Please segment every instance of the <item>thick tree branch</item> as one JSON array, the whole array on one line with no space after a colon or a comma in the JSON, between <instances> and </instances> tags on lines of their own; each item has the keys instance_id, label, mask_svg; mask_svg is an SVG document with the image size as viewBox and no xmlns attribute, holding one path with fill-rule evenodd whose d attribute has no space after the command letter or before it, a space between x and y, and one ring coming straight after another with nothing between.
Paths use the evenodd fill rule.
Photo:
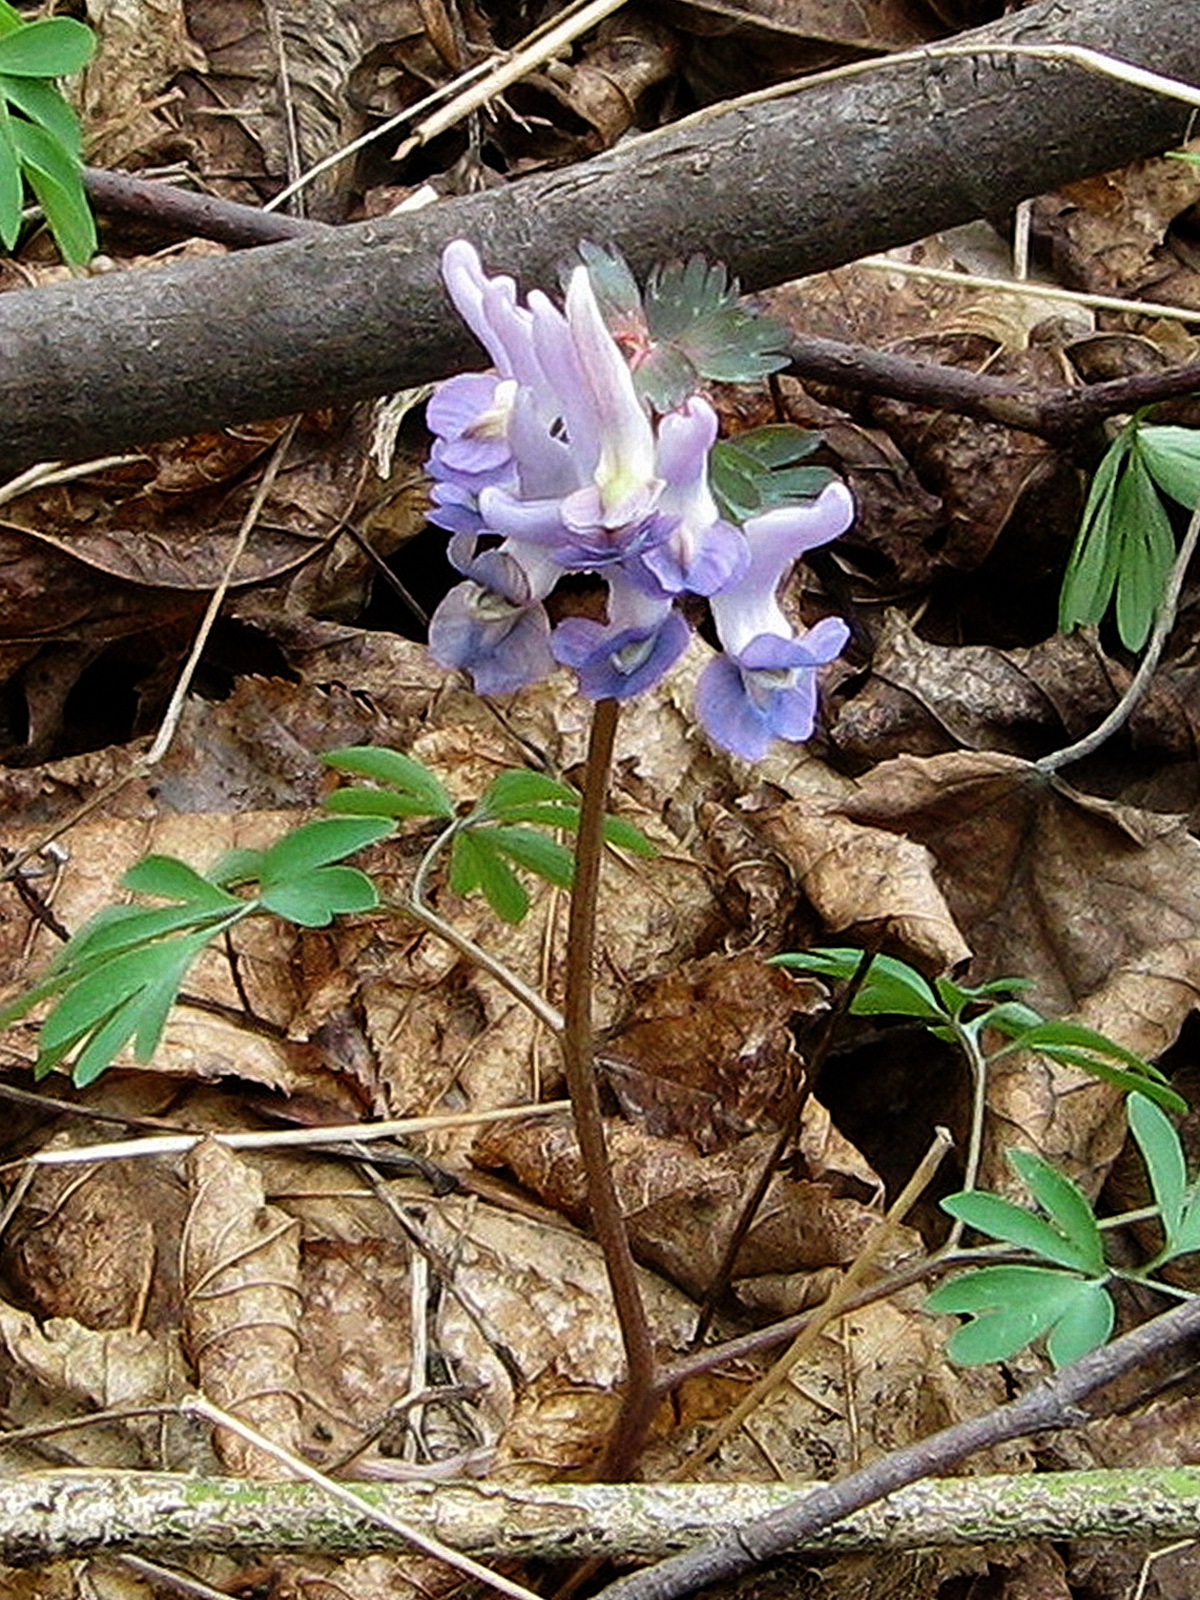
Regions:
<instances>
[{"instance_id":1,"label":"thick tree branch","mask_svg":"<svg viewBox=\"0 0 1200 1600\"><path fill-rule=\"evenodd\" d=\"M168 1474L79 1469L20 1475L0 1484L0 1560L17 1565L82 1556L101 1549L137 1553L167 1561L200 1549L243 1552L319 1550L328 1555L407 1549L402 1540L304 1483L220 1479ZM663 1558L792 1504L804 1490L795 1484L568 1484L537 1486L421 1482L409 1484L354 1484L355 1491L388 1514L477 1559ZM1188 1467L942 1479L918 1484L893 1495L885 1508L861 1510L803 1544L808 1552L837 1553L1017 1542L1035 1538L1164 1540L1192 1536L1200 1522L1200 1468Z\"/></svg>"},{"instance_id":2,"label":"thick tree branch","mask_svg":"<svg viewBox=\"0 0 1200 1600\"><path fill-rule=\"evenodd\" d=\"M0 306L0 476L36 461L96 454L211 426L368 396L431 380L478 356L449 312L437 280L437 254L448 239L461 235L477 241L488 263L518 271L527 282L552 283L564 254L581 238L618 243L641 272L665 255L702 251L725 261L752 291L902 243L1182 140L1189 114L1181 104L1067 64L986 53L989 44L1075 41L1185 80L1200 79L1200 41L1190 8L1169 0L1047 0L960 39L978 45L980 56L885 60L862 74L716 110L626 144L575 167L436 205L411 216L367 223L225 259L196 261L4 295Z\"/></svg>"}]
</instances>

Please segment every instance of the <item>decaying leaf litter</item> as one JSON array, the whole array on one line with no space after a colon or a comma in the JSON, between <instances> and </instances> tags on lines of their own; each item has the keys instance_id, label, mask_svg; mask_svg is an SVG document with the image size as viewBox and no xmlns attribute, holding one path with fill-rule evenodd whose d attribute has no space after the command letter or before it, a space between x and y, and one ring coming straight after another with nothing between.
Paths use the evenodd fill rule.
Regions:
<instances>
[{"instance_id":1,"label":"decaying leaf litter","mask_svg":"<svg viewBox=\"0 0 1200 1600\"><path fill-rule=\"evenodd\" d=\"M813 619L834 603L854 618L855 641L829 683L823 737L748 770L708 747L688 713L701 647L624 718L615 804L660 846L652 867L613 855L605 871L600 992L614 1164L664 1352L685 1349L700 1298L825 1004L817 987L764 968L777 950L877 936L924 969L1030 977L1034 1004L1084 1019L1187 1074L1196 946L1192 598L1186 592L1169 658L1127 730L1085 765L1048 784L1031 763L1095 725L1127 684L1132 664L1105 632L1055 637L1056 589L1082 501L1078 462L1029 434L789 379L718 399L731 431L782 416L823 429L828 459L853 485L860 516L793 603ZM565 1117L425 1135L413 1147L425 1164L201 1147L188 1158L39 1166L3 1236L5 1409L10 1426L179 1400L193 1385L322 1468L357 1478L586 1474L613 1408L621 1358L598 1254L580 1231L580 1180ZM426 606L446 580L424 527L423 438L416 401L388 447L369 409L305 417L253 532L171 750L4 889L5 969L25 983L146 852L173 851L202 865L230 847L265 844L326 789L319 751L369 740L412 751L466 799L532 747L569 775L582 758L586 711L563 679L491 708L432 666L375 558ZM367 918L301 933L262 929L197 967L152 1068L115 1071L74 1099L120 1125L15 1108L10 1159L158 1127L227 1131L522 1106L561 1092L552 1042L500 986L404 920ZM6 848L21 851L115 777L157 726L195 628L283 423L182 441L9 499L1 535L14 602L3 659ZM515 18L429 6L310 10L155 5L136 15L91 6L103 47L81 90L97 161L152 167L183 161L217 193L258 205L365 129L519 36ZM477 117L396 166L387 146L324 172L302 203L320 221L381 213L429 180L443 193L578 159L695 104L793 74L989 19L988 7L914 4L806 28L787 7L678 6L665 21L622 11ZM925 1040L849 1023L740 1256L726 1313L729 1331L810 1305L851 1261L938 1122L962 1123L966 1091ZM778 291L771 301L794 328L1051 387L1196 359L1187 326L970 291L858 267ZM728 1478L829 1476L1004 1397L1000 1374L961 1373L943 1358L944 1330L911 1290L853 1314L709 1469ZM1034 202L1032 227L1071 286L1197 305L1187 220L1200 195L1195 169L1163 159ZM1119 1095L1073 1074L1022 1060L992 1080L988 1180L1004 1183L1003 1146L1027 1144L1100 1191L1125 1145ZM251 1473L279 1470L238 1440L178 1422L117 1421L6 1451L13 1468L59 1462ZM271 1559L261 1571L206 1553L190 1569L225 1589L328 1583L360 1593L448 1593L444 1569L386 1558ZM990 1593L1120 1593L1140 1561L1045 1552L940 1557L924 1592L990 1571ZM518 930L465 903L454 920L553 997L563 944L563 896L548 887ZM645 1472L664 1479L755 1376L743 1362L686 1384L656 1431ZM1144 1425L1123 1417L1070 1442L1071 1464L1139 1464L1152 1434L1188 1457L1192 1406L1184 1396ZM112 270L152 270L153 257L218 248L112 229ZM998 241L982 227L911 248L905 258L975 268ZM372 862L399 887L421 853L416 830ZM57 273L35 246L5 271L6 286L38 284ZM32 1030L7 1034L8 1082L28 1088ZM833 1568L822 1582L869 1594L861 1572ZM1029 1468L1039 1456L1009 1449L991 1467ZM1164 1560L1146 1593L1176 1593ZM889 1266L925 1248L912 1229ZM66 1592L86 1578L65 1568L48 1579ZM106 1566L106 1586L147 1581Z\"/></svg>"}]
</instances>

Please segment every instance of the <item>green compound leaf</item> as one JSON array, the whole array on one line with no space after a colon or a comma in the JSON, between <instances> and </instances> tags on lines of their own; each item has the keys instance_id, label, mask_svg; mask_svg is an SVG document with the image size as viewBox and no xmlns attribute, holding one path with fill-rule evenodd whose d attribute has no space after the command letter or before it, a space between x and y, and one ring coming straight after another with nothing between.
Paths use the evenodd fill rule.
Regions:
<instances>
[{"instance_id":1,"label":"green compound leaf","mask_svg":"<svg viewBox=\"0 0 1200 1600\"><path fill-rule=\"evenodd\" d=\"M522 769L500 773L489 787L476 809L474 817L514 823L532 823L573 832L578 828L582 796L575 789L544 774ZM647 858L657 855L657 849L634 824L623 818L606 813L603 828L605 842Z\"/></svg>"},{"instance_id":2,"label":"green compound leaf","mask_svg":"<svg viewBox=\"0 0 1200 1600\"><path fill-rule=\"evenodd\" d=\"M949 1019L938 1002L935 993L921 974L897 958L877 954L872 962L865 980L851 1004L851 1014L864 1015L889 1014L912 1016L945 1022ZM783 954L770 959L770 964L844 980L851 978L857 971L863 957L863 951L847 947L818 949L804 952Z\"/></svg>"},{"instance_id":3,"label":"green compound leaf","mask_svg":"<svg viewBox=\"0 0 1200 1600\"><path fill-rule=\"evenodd\" d=\"M1077 1264L1087 1271L1101 1276L1106 1269L1101 1233L1090 1204L1083 1192L1071 1178L1033 1152L1014 1149L1007 1152L1009 1161L1057 1230L1078 1252Z\"/></svg>"},{"instance_id":4,"label":"green compound leaf","mask_svg":"<svg viewBox=\"0 0 1200 1600\"><path fill-rule=\"evenodd\" d=\"M515 811L525 811L529 806L543 803L564 804L578 810L582 799L577 790L542 773L526 769L513 769L502 772L492 781L481 800L477 809L480 815L505 820Z\"/></svg>"},{"instance_id":5,"label":"green compound leaf","mask_svg":"<svg viewBox=\"0 0 1200 1600\"><path fill-rule=\"evenodd\" d=\"M1076 1022L1065 1020L1052 1020L1012 1034L1009 1049L1032 1049L1057 1061L1078 1067L1096 1077L1126 1091L1143 1094L1168 1111L1185 1112L1188 1103L1170 1087L1161 1071L1148 1061L1100 1033Z\"/></svg>"},{"instance_id":6,"label":"green compound leaf","mask_svg":"<svg viewBox=\"0 0 1200 1600\"><path fill-rule=\"evenodd\" d=\"M70 18L48 18L30 22L0 37L0 74L37 78L54 78L80 71L92 57L96 46L95 36L90 28Z\"/></svg>"},{"instance_id":7,"label":"green compound leaf","mask_svg":"<svg viewBox=\"0 0 1200 1600\"><path fill-rule=\"evenodd\" d=\"M1044 1218L995 1194L976 1191L949 1196L941 1202L943 1209L969 1226L992 1237L1042 1257L1060 1266L1084 1272L1096 1272L1103 1266L1102 1261L1098 1264L1092 1251L1066 1235Z\"/></svg>"},{"instance_id":8,"label":"green compound leaf","mask_svg":"<svg viewBox=\"0 0 1200 1600\"><path fill-rule=\"evenodd\" d=\"M392 834L393 828L389 819L375 817L336 817L316 820L293 829L262 854L258 878L263 891L302 879L306 875L356 852Z\"/></svg>"},{"instance_id":9,"label":"green compound leaf","mask_svg":"<svg viewBox=\"0 0 1200 1600\"><path fill-rule=\"evenodd\" d=\"M370 814L399 816L426 815L453 818L455 811L453 798L435 774L421 763L403 752L377 746L356 746L326 752L320 759L337 772L369 779L380 786L380 794L395 793L394 810L374 812ZM338 798L345 795L360 796L371 791L353 789L336 791L325 800L326 809L352 812L354 804Z\"/></svg>"},{"instance_id":10,"label":"green compound leaf","mask_svg":"<svg viewBox=\"0 0 1200 1600\"><path fill-rule=\"evenodd\" d=\"M787 365L788 330L780 323L740 305L738 282L730 279L724 266L695 255L686 262L668 264L652 273L645 292L646 318L652 338L679 348L702 376L720 381L753 381Z\"/></svg>"},{"instance_id":11,"label":"green compound leaf","mask_svg":"<svg viewBox=\"0 0 1200 1600\"><path fill-rule=\"evenodd\" d=\"M39 1078L74 1054L73 1079L80 1086L93 1082L132 1038L138 1060L147 1061L158 1045L164 1024L188 968L218 929L210 925L187 934L129 948L102 962L69 988L49 1014L41 1030L36 1071Z\"/></svg>"},{"instance_id":12,"label":"green compound leaf","mask_svg":"<svg viewBox=\"0 0 1200 1600\"><path fill-rule=\"evenodd\" d=\"M12 134L11 121L7 108L0 98L0 242L11 251L19 238L22 220L23 192L19 153Z\"/></svg>"},{"instance_id":13,"label":"green compound leaf","mask_svg":"<svg viewBox=\"0 0 1200 1600\"><path fill-rule=\"evenodd\" d=\"M1061 631L1068 632L1079 626L1098 623L1108 608L1117 578L1121 542L1118 529L1113 528L1113 501L1117 484L1133 445L1133 430L1129 426L1120 433L1104 456L1094 476L1073 550L1068 562L1060 597L1059 626Z\"/></svg>"},{"instance_id":14,"label":"green compound leaf","mask_svg":"<svg viewBox=\"0 0 1200 1600\"><path fill-rule=\"evenodd\" d=\"M440 816L445 813L432 811L428 801L393 789L347 786L331 792L323 800L324 810L341 815L368 817L386 817L397 821L411 817Z\"/></svg>"},{"instance_id":15,"label":"green compound leaf","mask_svg":"<svg viewBox=\"0 0 1200 1600\"><path fill-rule=\"evenodd\" d=\"M571 888L574 880L575 860L573 852L555 840L530 828L515 826L491 826L486 829L485 836L490 845L512 861L561 888Z\"/></svg>"},{"instance_id":16,"label":"green compound leaf","mask_svg":"<svg viewBox=\"0 0 1200 1600\"><path fill-rule=\"evenodd\" d=\"M1200 500L1200 430L1171 425L1140 425L1137 434L1137 450L1154 482L1169 496L1191 512Z\"/></svg>"},{"instance_id":17,"label":"green compound leaf","mask_svg":"<svg viewBox=\"0 0 1200 1600\"><path fill-rule=\"evenodd\" d=\"M42 126L65 150L78 158L82 152L82 129L73 108L53 84L36 78L18 78L0 74L0 97L9 102L28 118Z\"/></svg>"},{"instance_id":18,"label":"green compound leaf","mask_svg":"<svg viewBox=\"0 0 1200 1600\"><path fill-rule=\"evenodd\" d=\"M262 889L260 903L263 908L303 927L325 927L339 914L370 911L378 908L379 896L373 881L361 869L345 866L322 866L301 876L280 881Z\"/></svg>"},{"instance_id":19,"label":"green compound leaf","mask_svg":"<svg viewBox=\"0 0 1200 1600\"><path fill-rule=\"evenodd\" d=\"M776 507L815 497L834 477L826 467L796 465L821 445L822 435L782 423L744 432L731 439L717 441L710 455L710 477L712 490L724 515L737 523Z\"/></svg>"},{"instance_id":20,"label":"green compound leaf","mask_svg":"<svg viewBox=\"0 0 1200 1600\"><path fill-rule=\"evenodd\" d=\"M67 263L82 265L95 254L97 239L95 224L84 189L78 155L64 147L39 124L14 117L11 121L11 130L25 176L40 203L59 249Z\"/></svg>"},{"instance_id":21,"label":"green compound leaf","mask_svg":"<svg viewBox=\"0 0 1200 1600\"><path fill-rule=\"evenodd\" d=\"M1128 1121L1144 1162L1162 1222L1168 1254L1176 1255L1184 1220L1187 1197L1186 1163L1178 1133L1160 1108L1141 1094L1132 1094L1127 1103Z\"/></svg>"},{"instance_id":22,"label":"green compound leaf","mask_svg":"<svg viewBox=\"0 0 1200 1600\"><path fill-rule=\"evenodd\" d=\"M1117 484L1112 503L1111 527L1121 535L1116 597L1116 617L1120 638L1127 649L1138 652L1145 645L1161 601L1177 548L1167 511L1139 455L1135 453Z\"/></svg>"},{"instance_id":23,"label":"green compound leaf","mask_svg":"<svg viewBox=\"0 0 1200 1600\"><path fill-rule=\"evenodd\" d=\"M971 1365L1008 1359L1041 1335L1051 1332L1048 1348L1055 1365L1063 1365L1105 1342L1113 1325L1113 1306L1104 1284L1047 1268L1015 1265L978 1268L946 1282L926 1298L925 1307L931 1312L968 1315L972 1320L952 1334L946 1351L958 1364Z\"/></svg>"},{"instance_id":24,"label":"green compound leaf","mask_svg":"<svg viewBox=\"0 0 1200 1600\"><path fill-rule=\"evenodd\" d=\"M452 846L449 878L451 889L464 896L479 888L492 908L505 921L515 924L523 920L529 909L529 897L510 865L490 842L488 836L489 830L464 829L455 834Z\"/></svg>"},{"instance_id":25,"label":"green compound leaf","mask_svg":"<svg viewBox=\"0 0 1200 1600\"><path fill-rule=\"evenodd\" d=\"M197 909L223 912L240 907L243 903L178 858L151 853L125 872L122 881L127 888L152 897L175 900Z\"/></svg>"}]
</instances>

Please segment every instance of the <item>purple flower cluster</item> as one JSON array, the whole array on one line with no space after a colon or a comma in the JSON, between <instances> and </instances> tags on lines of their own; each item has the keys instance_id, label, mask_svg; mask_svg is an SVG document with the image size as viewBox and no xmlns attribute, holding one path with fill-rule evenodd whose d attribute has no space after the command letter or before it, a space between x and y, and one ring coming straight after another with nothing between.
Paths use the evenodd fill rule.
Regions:
<instances>
[{"instance_id":1,"label":"purple flower cluster","mask_svg":"<svg viewBox=\"0 0 1200 1600\"><path fill-rule=\"evenodd\" d=\"M480 693L506 693L542 679L559 663L575 669L585 697L625 699L652 686L686 649L691 631L676 603L685 594L707 598L723 650L704 669L696 696L699 718L715 742L749 761L763 757L773 738L804 741L814 727L817 669L835 658L849 637L845 623L832 617L798 634L776 599L781 580L797 557L843 533L854 516L851 495L840 481L827 486L817 499L768 510L737 527L722 517L709 485L709 454L717 436L717 414L701 394L656 420L638 395L630 365L605 323L585 266L571 273L563 310L537 290L521 305L512 278L486 276L474 247L461 239L446 247L442 273L452 301L493 360L494 372L457 375L438 386L428 405L434 523L450 531L449 558L464 580L448 593L431 620L430 649L440 665L467 670ZM607 622L571 617L552 627L543 603L565 572L597 573L607 585Z\"/></svg>"}]
</instances>

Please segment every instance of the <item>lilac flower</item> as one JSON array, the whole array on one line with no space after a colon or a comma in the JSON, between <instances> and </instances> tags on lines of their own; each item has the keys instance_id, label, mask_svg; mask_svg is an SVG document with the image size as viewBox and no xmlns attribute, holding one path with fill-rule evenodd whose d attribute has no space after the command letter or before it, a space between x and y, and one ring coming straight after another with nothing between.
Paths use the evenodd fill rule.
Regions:
<instances>
[{"instance_id":1,"label":"lilac flower","mask_svg":"<svg viewBox=\"0 0 1200 1600\"><path fill-rule=\"evenodd\" d=\"M550 644L558 662L576 668L582 693L589 699L627 699L653 685L686 650L691 630L669 598L656 599L628 581L610 581L607 625L576 616L561 623L555 630Z\"/></svg>"},{"instance_id":2,"label":"lilac flower","mask_svg":"<svg viewBox=\"0 0 1200 1600\"><path fill-rule=\"evenodd\" d=\"M480 553L470 563L468 580L452 588L439 605L430 622L429 648L439 665L468 671L479 694L508 694L546 677L556 665L550 647L550 623L541 601L550 586L545 584L511 551L502 547Z\"/></svg>"},{"instance_id":3,"label":"lilac flower","mask_svg":"<svg viewBox=\"0 0 1200 1600\"><path fill-rule=\"evenodd\" d=\"M750 761L762 759L774 737L800 742L811 736L816 709L816 668L833 660L848 641L849 630L839 618L827 618L803 634L797 635L780 607L777 592L784 574L799 556L837 536L850 525L855 507L846 486L835 481L812 503L778 508L747 521L744 530L750 551L749 564L739 581L711 597L710 607L725 652L706 667L697 689L697 711L706 730L719 745Z\"/></svg>"},{"instance_id":4,"label":"lilac flower","mask_svg":"<svg viewBox=\"0 0 1200 1600\"><path fill-rule=\"evenodd\" d=\"M590 698L627 698L652 686L683 652L691 634L677 603L686 594L707 598L724 651L703 672L697 700L701 719L714 739L735 753L756 760L776 738L807 739L815 716L817 668L833 659L848 637L845 625L833 617L797 635L777 601L781 578L798 556L844 531L853 512L848 490L835 483L814 502L777 506L737 527L721 514L708 475L719 419L700 393L658 417L639 396L629 362L604 320L587 267L572 271L562 308L536 290L521 304L512 278L485 274L473 245L457 240L443 254L443 274L451 298L494 362L494 372L463 374L440 385L429 404L433 521L453 534L447 553L464 578L443 600L431 621L430 646L439 663L469 672L481 693L506 693L538 680L560 663L577 671L581 692ZM607 621L570 617L553 628L544 605L564 572L594 573L607 587Z\"/></svg>"},{"instance_id":5,"label":"lilac flower","mask_svg":"<svg viewBox=\"0 0 1200 1600\"><path fill-rule=\"evenodd\" d=\"M849 638L849 629L839 617L824 618L804 635L787 638L770 633L757 635L739 654L726 653L716 656L704 669L697 688L696 709L703 726L715 743L748 761L762 760L775 737L800 743L812 736L817 698L816 669L835 659Z\"/></svg>"},{"instance_id":6,"label":"lilac flower","mask_svg":"<svg viewBox=\"0 0 1200 1600\"><path fill-rule=\"evenodd\" d=\"M688 592L705 596L713 595L741 576L749 561L749 552L743 534L720 516L708 482L708 459L717 435L718 419L709 402L695 395L681 409L663 416L658 430L659 464L667 483L659 504L660 513L675 518L670 534L643 556L643 563L667 593Z\"/></svg>"}]
</instances>

